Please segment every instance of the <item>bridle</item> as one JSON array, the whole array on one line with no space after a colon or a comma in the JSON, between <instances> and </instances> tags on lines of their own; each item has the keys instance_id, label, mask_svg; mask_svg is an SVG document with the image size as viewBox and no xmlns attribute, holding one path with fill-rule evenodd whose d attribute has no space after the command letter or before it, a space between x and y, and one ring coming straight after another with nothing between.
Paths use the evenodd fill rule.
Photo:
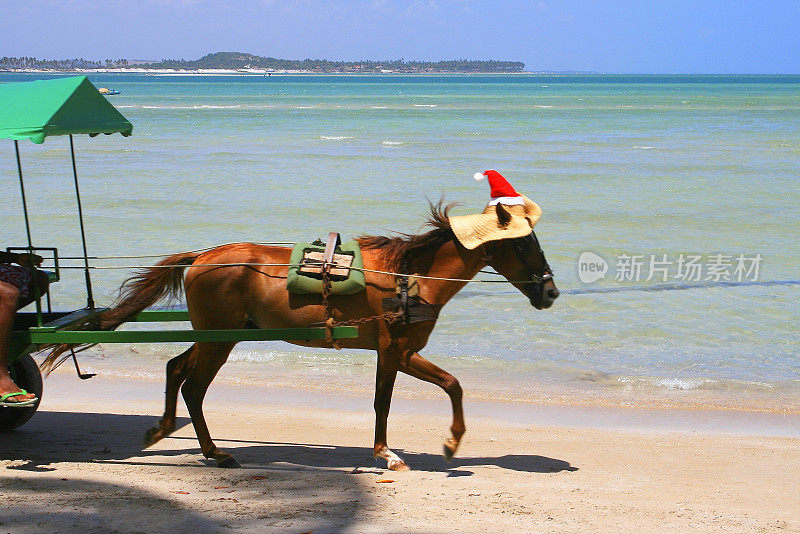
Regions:
<instances>
[{"instance_id":1,"label":"bridle","mask_svg":"<svg viewBox=\"0 0 800 534\"><path fill-rule=\"evenodd\" d=\"M553 279L553 273L546 259L539 242L533 230L530 234L509 240L512 248L517 258L525 270L525 276L528 281L526 285L532 285L531 291L526 293L531 298L541 298L543 287L547 282ZM541 272L537 273L535 268L530 264L527 258L526 252L530 250L532 244L535 245L541 255L543 262L543 266ZM487 259L491 259L491 255L487 252Z\"/></svg>"}]
</instances>

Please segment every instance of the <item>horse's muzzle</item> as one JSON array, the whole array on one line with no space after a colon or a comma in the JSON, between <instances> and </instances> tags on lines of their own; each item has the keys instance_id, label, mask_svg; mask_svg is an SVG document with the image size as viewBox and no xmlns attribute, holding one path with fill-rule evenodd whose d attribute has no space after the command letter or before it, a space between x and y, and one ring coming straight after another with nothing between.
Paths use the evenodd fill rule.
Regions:
<instances>
[{"instance_id":1,"label":"horse's muzzle","mask_svg":"<svg viewBox=\"0 0 800 534\"><path fill-rule=\"evenodd\" d=\"M531 291L528 293L530 302L536 309L541 310L550 308L560 293L552 280L549 280L545 283L535 283L531 284Z\"/></svg>"}]
</instances>

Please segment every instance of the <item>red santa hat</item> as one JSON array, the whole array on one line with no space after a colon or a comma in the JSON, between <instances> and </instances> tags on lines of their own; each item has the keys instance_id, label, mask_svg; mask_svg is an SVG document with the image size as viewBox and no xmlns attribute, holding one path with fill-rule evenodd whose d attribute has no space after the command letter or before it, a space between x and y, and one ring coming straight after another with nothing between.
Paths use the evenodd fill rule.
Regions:
<instances>
[{"instance_id":1,"label":"red santa hat","mask_svg":"<svg viewBox=\"0 0 800 534\"><path fill-rule=\"evenodd\" d=\"M482 173L478 172L474 174L475 180L481 180L487 177L491 190L490 194L491 198L489 205L503 204L504 205L525 205L525 198L519 194L500 173L494 170L487 170Z\"/></svg>"}]
</instances>

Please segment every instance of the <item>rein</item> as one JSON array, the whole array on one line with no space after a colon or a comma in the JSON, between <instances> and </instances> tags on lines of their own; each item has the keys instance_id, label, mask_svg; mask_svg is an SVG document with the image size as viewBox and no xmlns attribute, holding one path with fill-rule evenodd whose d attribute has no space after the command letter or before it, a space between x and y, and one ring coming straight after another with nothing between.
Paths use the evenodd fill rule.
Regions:
<instances>
[{"instance_id":1,"label":"rein","mask_svg":"<svg viewBox=\"0 0 800 534\"><path fill-rule=\"evenodd\" d=\"M532 231L529 235L511 240L511 244L515 254L527 272L531 282L538 285L542 285L553 278L552 271L545 257L535 233ZM541 274L536 274L534 269L529 263L525 255L525 251L530 249L529 245L532 241L535 244L542 257L544 265Z\"/></svg>"},{"instance_id":2,"label":"rein","mask_svg":"<svg viewBox=\"0 0 800 534\"><path fill-rule=\"evenodd\" d=\"M533 286L528 292L527 288L524 292L530 298L540 298L546 283L553 279L553 274L542 250L535 232L531 231L531 233L525 236L511 239L509 240L514 253L526 272L527 279L522 281L512 281L508 280L509 283L520 283L526 286ZM530 250L532 244L536 246L542 258L543 266L540 273L537 273L535 268L529 262L525 252ZM484 253L486 257L487 261L491 261L493 255L484 249Z\"/></svg>"},{"instance_id":3,"label":"rein","mask_svg":"<svg viewBox=\"0 0 800 534\"><path fill-rule=\"evenodd\" d=\"M415 278L434 280L473 283L528 283L532 280L490 280L438 277L415 274ZM291 263L247 263L202 264L202 266L219 268L224 267L299 267L301 264ZM157 269L162 268L166 269L187 267L178 265L130 265L108 266L94 266L90 265L88 269L103 270L124 269L128 270L135 269ZM350 267L350 269L365 272L395 276L408 276L407 274L394 272L355 267ZM84 270L83 266L78 267L70 266L60 266L60 269L79 269ZM481 270L480 273L495 275L499 275L499 273Z\"/></svg>"}]
</instances>

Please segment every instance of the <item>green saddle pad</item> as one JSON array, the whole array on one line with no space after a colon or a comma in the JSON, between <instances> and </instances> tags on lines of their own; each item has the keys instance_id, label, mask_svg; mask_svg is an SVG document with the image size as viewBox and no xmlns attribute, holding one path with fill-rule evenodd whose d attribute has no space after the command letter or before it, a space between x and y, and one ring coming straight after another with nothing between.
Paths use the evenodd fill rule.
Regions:
<instances>
[{"instance_id":1,"label":"green saddle pad","mask_svg":"<svg viewBox=\"0 0 800 534\"><path fill-rule=\"evenodd\" d=\"M322 280L299 272L299 265L306 251L324 252L326 247L307 243L298 243L293 246L290 262L293 266L289 268L287 279L287 291L298 294L322 294ZM363 261L359 245L356 241L349 241L342 244L336 250L336 254L353 254L353 260L347 280L331 280L332 294L354 294L364 290L366 285L364 272L353 268L363 268Z\"/></svg>"}]
</instances>

